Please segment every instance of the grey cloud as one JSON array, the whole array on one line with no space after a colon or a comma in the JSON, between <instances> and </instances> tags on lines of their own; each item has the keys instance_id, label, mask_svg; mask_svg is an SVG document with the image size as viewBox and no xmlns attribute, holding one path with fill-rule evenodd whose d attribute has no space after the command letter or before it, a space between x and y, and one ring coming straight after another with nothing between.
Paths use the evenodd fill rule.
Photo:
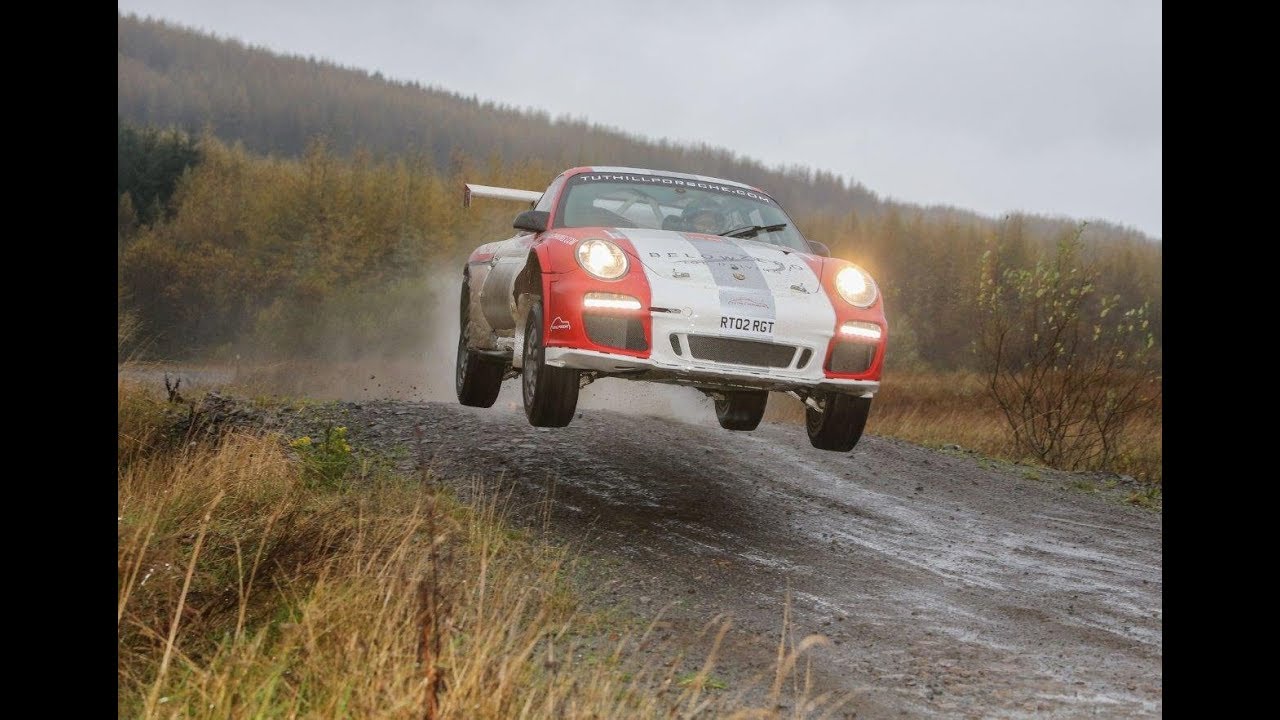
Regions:
<instances>
[{"instance_id":1,"label":"grey cloud","mask_svg":"<svg viewBox=\"0 0 1280 720\"><path fill-rule=\"evenodd\" d=\"M368 0L360 3L228 0L119 0L119 11L161 17L281 51L314 56L503 103L581 117L645 136L720 145L771 164L803 164L843 174L884 195L911 202L951 204L993 215L1015 210L1111 220L1162 236L1162 10L1159 2L801 2L783 6L775 2L499 2L441 3Z\"/></svg>"}]
</instances>

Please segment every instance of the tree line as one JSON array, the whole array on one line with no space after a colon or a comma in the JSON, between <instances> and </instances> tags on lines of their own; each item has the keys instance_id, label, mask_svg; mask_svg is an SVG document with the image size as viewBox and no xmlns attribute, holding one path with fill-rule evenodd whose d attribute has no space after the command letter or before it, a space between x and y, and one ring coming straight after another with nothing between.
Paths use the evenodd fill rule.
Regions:
<instances>
[{"instance_id":1,"label":"tree line","mask_svg":"<svg viewBox=\"0 0 1280 720\"><path fill-rule=\"evenodd\" d=\"M137 321L155 354L179 356L251 347L277 355L359 354L421 346L430 280L455 276L469 251L482 242L510 236L514 210L508 203L480 202L467 211L460 206L463 182L541 189L562 169L534 159L507 163L454 153L443 171L427 156L376 157L365 149L343 156L323 137L315 138L299 158L264 156L206 134L195 140L178 132L136 128L120 122L121 183L118 188L119 299L121 311ZM1037 234L1026 217L1011 216L998 224L959 216L945 223L932 220L923 209L894 208L875 219L854 213L798 213L796 220L805 235L829 242L835 255L861 263L881 282L891 327L891 367L976 368L974 329L982 318L979 297L985 252L1006 268L1032 268L1061 238ZM1158 245L1112 241L1088 243L1084 250L1098 265L1097 289L1127 309L1151 300L1145 289L1159 284ZM1158 328L1156 304L1151 311L1152 328ZM388 347L387 337L404 341Z\"/></svg>"},{"instance_id":2,"label":"tree line","mask_svg":"<svg viewBox=\"0 0 1280 720\"><path fill-rule=\"evenodd\" d=\"M412 155L428 159L436 169L446 169L457 151L472 158L537 158L557 170L580 165L616 165L665 169L734 179L766 189L794 214L815 211L853 212L865 219L877 219L893 208L922 210L929 222L982 221L978 214L952 207L917 207L884 200L861 184L831 172L796 165L772 168L723 148L651 140L576 118L489 102L412 81L399 81L314 58L278 54L159 21L118 14L118 113L133 124L178 128L194 136L208 128L214 135L258 153L300 157L313 137L324 134L334 151L347 156L360 147L377 156ZM1089 231L1099 237L1144 239L1138 231L1096 221ZM1034 218L1027 221L1036 236L1074 224L1064 218Z\"/></svg>"},{"instance_id":3,"label":"tree line","mask_svg":"<svg viewBox=\"0 0 1280 720\"><path fill-rule=\"evenodd\" d=\"M591 164L631 165L714 175L756 184L778 198L808 237L827 243L836 255L864 264L882 284L891 324L890 366L974 367L981 257L990 251L1003 268L1032 268L1068 234L1077 234L1082 253L1097 269L1096 287L1124 311L1150 303L1147 315L1157 349L1161 340L1162 245L1133 230L1095 220L1078 232L1077 221L1021 214L992 219L962 209L891 202L836 174L802 167L770 168L721 148L651 141L577 119L505 106L310 58L281 55L156 21L118 14L119 210L120 307L140 322L156 351L172 354L230 347L251 337L279 353L310 353L335 344L316 327L339 328L354 351L376 341L374 316L408 333L422 333L407 311L389 314L373 299L399 297L407 309L420 299L422 278L457 270L440 267L482 241L507 236L511 209L490 204L464 213L458 200L462 181L540 189L563 168Z\"/></svg>"}]
</instances>

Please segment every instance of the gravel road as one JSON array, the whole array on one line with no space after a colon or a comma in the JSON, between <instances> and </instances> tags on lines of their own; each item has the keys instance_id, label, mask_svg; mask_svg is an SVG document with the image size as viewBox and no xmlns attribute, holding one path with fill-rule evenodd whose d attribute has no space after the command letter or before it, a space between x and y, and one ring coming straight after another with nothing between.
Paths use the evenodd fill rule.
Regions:
<instances>
[{"instance_id":1,"label":"gravel road","mask_svg":"<svg viewBox=\"0 0 1280 720\"><path fill-rule=\"evenodd\" d=\"M963 452L943 452L869 435L849 454L813 450L799 426L767 423L749 434L724 431L703 417L692 424L598 408L603 402L587 403L570 428L532 429L505 389L497 407L481 410L448 403L378 400L332 405L359 445L401 452L407 470L421 457L462 488L472 475L511 490L515 520L542 524L550 495L550 531L596 561L587 580L595 603L612 604L650 615L664 607L671 634L692 637L718 612L728 612L735 622L716 670L732 682L772 667L785 594L791 590L794 634L822 633L832 642L813 651L815 692L850 692L856 717L1153 717L1162 714L1162 519L1159 513L1070 487L1080 476L991 462Z\"/></svg>"}]
</instances>

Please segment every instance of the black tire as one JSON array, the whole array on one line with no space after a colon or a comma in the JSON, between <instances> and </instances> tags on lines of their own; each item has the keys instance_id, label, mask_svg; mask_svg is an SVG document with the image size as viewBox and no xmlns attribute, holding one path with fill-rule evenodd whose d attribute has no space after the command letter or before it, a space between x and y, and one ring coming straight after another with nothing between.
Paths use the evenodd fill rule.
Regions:
<instances>
[{"instance_id":1,"label":"black tire","mask_svg":"<svg viewBox=\"0 0 1280 720\"><path fill-rule=\"evenodd\" d=\"M530 308L525 328L521 383L524 406L530 424L536 427L563 427L568 425L573 418L579 393L579 370L546 366L545 361L544 330L544 316L541 301L537 300Z\"/></svg>"},{"instance_id":2,"label":"black tire","mask_svg":"<svg viewBox=\"0 0 1280 720\"><path fill-rule=\"evenodd\" d=\"M723 428L736 431L751 431L757 428L764 414L768 398L768 391L724 391L715 399L715 408L718 421Z\"/></svg>"},{"instance_id":3,"label":"black tire","mask_svg":"<svg viewBox=\"0 0 1280 720\"><path fill-rule=\"evenodd\" d=\"M825 411L819 412L806 405L806 427L811 444L818 449L847 452L855 447L863 433L868 417L872 399L834 393L815 394L815 398L824 403Z\"/></svg>"},{"instance_id":4,"label":"black tire","mask_svg":"<svg viewBox=\"0 0 1280 720\"><path fill-rule=\"evenodd\" d=\"M469 305L470 301L468 283L463 283L460 308L460 328L456 362L455 379L456 391L459 402L465 406L488 408L494 404L498 396L505 369L504 364L468 349L467 344L467 331L469 319Z\"/></svg>"}]
</instances>

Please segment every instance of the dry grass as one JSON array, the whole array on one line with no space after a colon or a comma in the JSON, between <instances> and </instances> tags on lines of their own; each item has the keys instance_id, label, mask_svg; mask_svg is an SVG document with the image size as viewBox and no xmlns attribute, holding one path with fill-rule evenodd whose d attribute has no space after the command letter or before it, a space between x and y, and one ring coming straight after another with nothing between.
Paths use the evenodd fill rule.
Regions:
<instances>
[{"instance_id":1,"label":"dry grass","mask_svg":"<svg viewBox=\"0 0 1280 720\"><path fill-rule=\"evenodd\" d=\"M572 563L565 549L541 542L503 523L501 498L491 496L466 507L423 480L384 475L347 492L308 490L297 461L280 438L232 433L213 441L191 441L166 431L164 401L122 383L119 392L118 536L118 714L122 717L253 717L576 718L725 716L778 717L776 700L787 693L791 716L809 717L831 707L834 697L811 698L802 668L817 637L794 641L784 625L775 677L762 679L767 708L745 708L742 693L716 691L712 674L726 623L711 623L720 633L695 676L675 677L682 664L636 651L650 639L643 628L615 625L581 606L566 569Z\"/></svg>"},{"instance_id":2,"label":"dry grass","mask_svg":"<svg viewBox=\"0 0 1280 720\"><path fill-rule=\"evenodd\" d=\"M955 372L895 372L886 376L873 404L866 432L882 436L894 437L932 447L954 444L987 456L1013 461L1030 461L1015 454L1010 432L1005 418L986 391L983 377L975 373ZM1108 470L1132 476L1141 481L1158 484L1162 481L1162 430L1161 407L1156 407L1153 411L1135 418L1125 432L1119 457ZM803 405L789 396L774 394L769 404L766 420L804 423Z\"/></svg>"},{"instance_id":3,"label":"dry grass","mask_svg":"<svg viewBox=\"0 0 1280 720\"><path fill-rule=\"evenodd\" d=\"M430 365L422 359L370 357L352 361L297 359L170 362L129 361L120 365L122 377L149 385L162 386L164 373L183 378L182 394L193 396L203 391L216 390L252 398L292 400L296 402L337 400L356 401L391 399L409 401L441 400L454 401L452 368L454 360L451 353L445 365Z\"/></svg>"}]
</instances>

